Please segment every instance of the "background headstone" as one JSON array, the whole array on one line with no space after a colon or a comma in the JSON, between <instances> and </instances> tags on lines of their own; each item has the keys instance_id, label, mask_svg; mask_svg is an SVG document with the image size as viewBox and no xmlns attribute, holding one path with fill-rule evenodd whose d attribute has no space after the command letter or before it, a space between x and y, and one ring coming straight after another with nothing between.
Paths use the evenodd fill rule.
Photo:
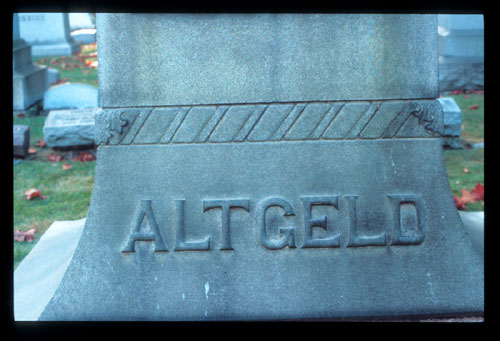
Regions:
<instances>
[{"instance_id":1,"label":"background headstone","mask_svg":"<svg viewBox=\"0 0 500 341\"><path fill-rule=\"evenodd\" d=\"M72 110L60 110L50 111L45 121L43 129L44 139L48 146L52 148L61 148L94 145L95 141L95 115L98 109L74 109Z\"/></svg>"},{"instance_id":2,"label":"background headstone","mask_svg":"<svg viewBox=\"0 0 500 341\"><path fill-rule=\"evenodd\" d=\"M466 313L480 313L484 310L483 263L461 222L451 194L442 153L443 122L438 83L437 19L435 15L265 14L98 14L99 43L99 98L101 109L96 115L97 166L90 208L78 246L59 286L39 316L40 320L245 320L300 319Z\"/></svg>"},{"instance_id":3,"label":"background headstone","mask_svg":"<svg viewBox=\"0 0 500 341\"><path fill-rule=\"evenodd\" d=\"M439 52L441 57L439 59L440 85L440 91L465 90L473 90L484 89L484 24L482 15L438 15Z\"/></svg>"},{"instance_id":4,"label":"background headstone","mask_svg":"<svg viewBox=\"0 0 500 341\"><path fill-rule=\"evenodd\" d=\"M462 118L462 114L460 109L452 97L442 97L437 99L442 106L443 112L444 129L443 138L443 145L453 148L463 148L459 141L459 138L461 134Z\"/></svg>"},{"instance_id":5,"label":"background headstone","mask_svg":"<svg viewBox=\"0 0 500 341\"><path fill-rule=\"evenodd\" d=\"M53 85L53 83L58 82L60 79L60 72L58 69L52 68L48 68L47 73L47 85L46 87L47 89Z\"/></svg>"},{"instance_id":6,"label":"background headstone","mask_svg":"<svg viewBox=\"0 0 500 341\"><path fill-rule=\"evenodd\" d=\"M90 13L69 13L69 18L70 30L72 31L82 29L91 29L96 27L95 22L94 15Z\"/></svg>"},{"instance_id":7,"label":"background headstone","mask_svg":"<svg viewBox=\"0 0 500 341\"><path fill-rule=\"evenodd\" d=\"M28 154L29 145L30 139L30 135L29 126L23 125L13 125L13 152L14 156L21 157L25 158Z\"/></svg>"},{"instance_id":8,"label":"background headstone","mask_svg":"<svg viewBox=\"0 0 500 341\"><path fill-rule=\"evenodd\" d=\"M76 43L70 34L70 30L68 13L19 13L20 35L26 42L32 46L32 56L67 56L80 51L80 45Z\"/></svg>"},{"instance_id":9,"label":"background headstone","mask_svg":"<svg viewBox=\"0 0 500 341\"><path fill-rule=\"evenodd\" d=\"M50 110L75 109L96 108L98 107L98 90L94 87L90 85L81 83L64 83L66 84L57 85L52 87L45 92L43 99L43 109L47 111Z\"/></svg>"},{"instance_id":10,"label":"background headstone","mask_svg":"<svg viewBox=\"0 0 500 341\"><path fill-rule=\"evenodd\" d=\"M19 26L19 21L18 14L14 12L13 21L13 110L22 110L26 109L43 98L44 91L47 87L47 67L33 64L31 52L31 47L20 37Z\"/></svg>"},{"instance_id":11,"label":"background headstone","mask_svg":"<svg viewBox=\"0 0 500 341\"><path fill-rule=\"evenodd\" d=\"M71 35L76 42L80 42L84 44L96 43L96 30L95 23L94 14L88 13L69 13L69 19L70 23Z\"/></svg>"}]
</instances>

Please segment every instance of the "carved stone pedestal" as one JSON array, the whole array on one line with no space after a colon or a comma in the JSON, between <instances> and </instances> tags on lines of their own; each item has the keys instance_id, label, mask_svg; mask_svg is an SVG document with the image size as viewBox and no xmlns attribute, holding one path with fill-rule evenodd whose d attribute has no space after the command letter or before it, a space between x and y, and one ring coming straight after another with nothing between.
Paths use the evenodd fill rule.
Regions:
<instances>
[{"instance_id":1,"label":"carved stone pedestal","mask_svg":"<svg viewBox=\"0 0 500 341\"><path fill-rule=\"evenodd\" d=\"M437 101L437 44L435 16L323 15L129 15L98 15L101 106L96 118L97 167L90 209L81 239L59 288L41 314L40 320L255 320L314 319L479 313L483 311L483 264L461 223L448 184L440 140L443 127L441 107ZM138 62L143 58L159 68L155 73L130 74L119 61L124 55ZM303 77L280 83L291 64ZM116 39L126 35L129 44L116 51ZM407 74L388 74L386 62L395 70L407 70ZM146 52L135 45L136 41L150 44ZM193 77L191 63L203 71Z\"/></svg>"}]
</instances>

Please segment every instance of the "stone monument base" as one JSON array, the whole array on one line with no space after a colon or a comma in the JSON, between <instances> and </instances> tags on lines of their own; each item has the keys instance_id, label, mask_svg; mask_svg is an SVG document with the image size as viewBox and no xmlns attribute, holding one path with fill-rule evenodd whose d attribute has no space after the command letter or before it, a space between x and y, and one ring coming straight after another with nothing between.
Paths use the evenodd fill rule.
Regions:
<instances>
[{"instance_id":1,"label":"stone monument base","mask_svg":"<svg viewBox=\"0 0 500 341\"><path fill-rule=\"evenodd\" d=\"M293 141L195 144L99 146L96 180L85 229L71 263L55 294L40 316L41 320L271 320L479 313L483 311L483 264L463 227L449 190L439 138L391 140L309 141L301 143Z\"/></svg>"},{"instance_id":2,"label":"stone monument base","mask_svg":"<svg viewBox=\"0 0 500 341\"><path fill-rule=\"evenodd\" d=\"M74 41L69 41L67 42L63 42L51 44L35 45L32 46L32 55L36 57L41 56L69 56L76 52L80 52L81 48L80 44Z\"/></svg>"},{"instance_id":3,"label":"stone monument base","mask_svg":"<svg viewBox=\"0 0 500 341\"><path fill-rule=\"evenodd\" d=\"M31 64L13 71L13 110L24 110L33 104L43 99L45 88L46 90L47 76L47 68L43 66Z\"/></svg>"},{"instance_id":4,"label":"stone monument base","mask_svg":"<svg viewBox=\"0 0 500 341\"><path fill-rule=\"evenodd\" d=\"M74 221L57 221L52 224L29 254L21 263L15 271L14 278L14 315L16 321L36 321L58 286L70 262L84 228L86 218ZM460 217L476 251L483 256L484 250L484 212L467 212L459 211ZM410 318L389 319L395 321L411 321L420 320L424 322L483 322L483 317L456 317L425 318L419 317ZM43 291L33 290L35 288L43 288ZM377 318L374 320L387 321L389 320Z\"/></svg>"}]
</instances>

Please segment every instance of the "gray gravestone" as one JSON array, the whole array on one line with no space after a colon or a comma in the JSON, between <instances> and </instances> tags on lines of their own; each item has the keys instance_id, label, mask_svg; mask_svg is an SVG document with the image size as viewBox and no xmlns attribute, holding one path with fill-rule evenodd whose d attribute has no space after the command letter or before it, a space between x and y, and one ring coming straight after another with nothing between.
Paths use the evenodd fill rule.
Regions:
<instances>
[{"instance_id":1,"label":"gray gravestone","mask_svg":"<svg viewBox=\"0 0 500 341\"><path fill-rule=\"evenodd\" d=\"M52 86L60 80L60 71L57 69L52 68L48 68L47 73L47 89Z\"/></svg>"},{"instance_id":2,"label":"gray gravestone","mask_svg":"<svg viewBox=\"0 0 500 341\"><path fill-rule=\"evenodd\" d=\"M32 46L32 52L33 56L60 56L71 55L76 52L80 52L80 45L76 43L70 34L70 30L68 13L19 13L20 35L26 42Z\"/></svg>"},{"instance_id":3,"label":"gray gravestone","mask_svg":"<svg viewBox=\"0 0 500 341\"><path fill-rule=\"evenodd\" d=\"M461 222L449 188L440 141L443 130L442 112L438 97L437 19L435 15L219 14L98 14L100 106L96 119L97 162L94 189L84 231L66 273L53 296L37 318L41 320L255 320L478 313L483 312L483 264Z\"/></svg>"},{"instance_id":4,"label":"gray gravestone","mask_svg":"<svg viewBox=\"0 0 500 341\"><path fill-rule=\"evenodd\" d=\"M42 99L44 92L47 87L47 67L33 64L32 60L31 47L20 37L19 28L19 21L18 14L14 12L13 19L13 110L24 110Z\"/></svg>"},{"instance_id":5,"label":"gray gravestone","mask_svg":"<svg viewBox=\"0 0 500 341\"><path fill-rule=\"evenodd\" d=\"M443 121L444 125L443 136L443 144L449 147L454 148L463 148L459 142L459 138L461 134L462 124L462 114L460 109L452 97L443 97L441 98L437 98L442 107L443 113Z\"/></svg>"},{"instance_id":6,"label":"gray gravestone","mask_svg":"<svg viewBox=\"0 0 500 341\"><path fill-rule=\"evenodd\" d=\"M69 18L71 33L71 35L76 42L80 42L84 44L96 43L96 31L94 19L93 15L89 13L69 13Z\"/></svg>"},{"instance_id":7,"label":"gray gravestone","mask_svg":"<svg viewBox=\"0 0 500 341\"><path fill-rule=\"evenodd\" d=\"M484 24L482 15L438 15L438 23L440 62L439 64L440 72L440 91L460 90L484 89Z\"/></svg>"},{"instance_id":8,"label":"gray gravestone","mask_svg":"<svg viewBox=\"0 0 500 341\"><path fill-rule=\"evenodd\" d=\"M59 85L53 86L44 93L43 102L43 110L76 109L97 108L98 104L98 90L94 87L90 85L81 83L67 83Z\"/></svg>"},{"instance_id":9,"label":"gray gravestone","mask_svg":"<svg viewBox=\"0 0 500 341\"><path fill-rule=\"evenodd\" d=\"M95 26L94 16L90 13L69 13L69 20L70 30L72 31L82 29L93 29L97 26Z\"/></svg>"},{"instance_id":10,"label":"gray gravestone","mask_svg":"<svg viewBox=\"0 0 500 341\"><path fill-rule=\"evenodd\" d=\"M50 111L45 121L43 129L44 139L49 147L54 148L59 148L94 145L95 141L95 115L98 109L86 109L62 110Z\"/></svg>"},{"instance_id":11,"label":"gray gravestone","mask_svg":"<svg viewBox=\"0 0 500 341\"><path fill-rule=\"evenodd\" d=\"M29 126L25 125L13 125L13 155L15 156L25 158L28 154L29 145L30 139L30 135Z\"/></svg>"}]
</instances>

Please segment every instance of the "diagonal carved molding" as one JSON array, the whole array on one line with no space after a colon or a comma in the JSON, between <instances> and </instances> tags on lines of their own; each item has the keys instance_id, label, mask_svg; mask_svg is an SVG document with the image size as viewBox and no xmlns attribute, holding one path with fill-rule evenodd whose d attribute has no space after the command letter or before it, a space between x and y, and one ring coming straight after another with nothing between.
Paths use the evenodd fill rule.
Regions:
<instances>
[{"instance_id":1,"label":"diagonal carved molding","mask_svg":"<svg viewBox=\"0 0 500 341\"><path fill-rule=\"evenodd\" d=\"M96 116L96 144L103 145L200 143L256 142L277 141L367 139L412 138L440 137L443 131L443 116L441 107L437 100L393 100L389 101L347 101L250 104L125 108L101 109Z\"/></svg>"}]
</instances>

